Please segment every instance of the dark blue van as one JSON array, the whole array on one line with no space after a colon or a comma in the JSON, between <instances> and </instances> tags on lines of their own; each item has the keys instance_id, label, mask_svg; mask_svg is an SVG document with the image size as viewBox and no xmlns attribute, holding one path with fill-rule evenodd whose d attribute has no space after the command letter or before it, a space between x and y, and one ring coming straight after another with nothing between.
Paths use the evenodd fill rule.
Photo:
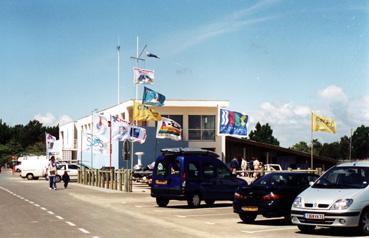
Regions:
<instances>
[{"instance_id":1,"label":"dark blue van","mask_svg":"<svg viewBox=\"0 0 369 238\"><path fill-rule=\"evenodd\" d=\"M216 200L233 200L234 194L238 187L247 185L246 181L235 177L235 175L232 175L228 167L219 159L217 154L211 151L198 149L182 148L175 148L171 149L165 149L161 150L162 154L156 160L152 179L151 196L156 198L157 206L166 207L170 200L187 200L189 207L199 207L202 200L208 205L213 205Z\"/></svg>"}]
</instances>

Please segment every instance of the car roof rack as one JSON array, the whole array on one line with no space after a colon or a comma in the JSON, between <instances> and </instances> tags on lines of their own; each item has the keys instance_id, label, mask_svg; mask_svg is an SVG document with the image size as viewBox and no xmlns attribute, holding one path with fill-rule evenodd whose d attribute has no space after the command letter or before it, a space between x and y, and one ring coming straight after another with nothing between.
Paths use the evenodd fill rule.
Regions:
<instances>
[{"instance_id":1,"label":"car roof rack","mask_svg":"<svg viewBox=\"0 0 369 238\"><path fill-rule=\"evenodd\" d=\"M187 155L191 154L202 155L207 155L215 157L219 157L220 156L216 153L212 151L198 148L185 148L180 147L176 148L167 148L161 149L162 154L165 155Z\"/></svg>"}]
</instances>

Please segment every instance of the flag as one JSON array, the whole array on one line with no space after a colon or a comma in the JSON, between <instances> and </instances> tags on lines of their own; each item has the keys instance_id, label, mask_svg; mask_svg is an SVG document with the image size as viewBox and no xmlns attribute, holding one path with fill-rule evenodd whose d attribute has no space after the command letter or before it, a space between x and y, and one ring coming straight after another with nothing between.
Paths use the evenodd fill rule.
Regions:
<instances>
[{"instance_id":1,"label":"flag","mask_svg":"<svg viewBox=\"0 0 369 238\"><path fill-rule=\"evenodd\" d=\"M141 144L143 144L145 141L147 136L146 131L146 129L141 127L136 126L132 126L130 130L130 141L133 142L137 142Z\"/></svg>"},{"instance_id":2,"label":"flag","mask_svg":"<svg viewBox=\"0 0 369 238\"><path fill-rule=\"evenodd\" d=\"M133 114L133 120L142 121L148 121L150 120L157 121L161 120L161 115L157 112L155 111L151 108L149 108L142 104L136 102L134 103Z\"/></svg>"},{"instance_id":3,"label":"flag","mask_svg":"<svg viewBox=\"0 0 369 238\"><path fill-rule=\"evenodd\" d=\"M164 106L165 96L149 88L145 87L144 86L144 90L142 104L156 106Z\"/></svg>"},{"instance_id":4,"label":"flag","mask_svg":"<svg viewBox=\"0 0 369 238\"><path fill-rule=\"evenodd\" d=\"M312 113L312 131L321 131L331 133L336 133L336 122L332 119L317 115L314 113Z\"/></svg>"},{"instance_id":5,"label":"flag","mask_svg":"<svg viewBox=\"0 0 369 238\"><path fill-rule=\"evenodd\" d=\"M154 72L153 70L143 69L135 67L136 68L133 68L134 79L134 83L137 84L152 84L154 80Z\"/></svg>"},{"instance_id":6,"label":"flag","mask_svg":"<svg viewBox=\"0 0 369 238\"><path fill-rule=\"evenodd\" d=\"M160 59L159 56L158 56L155 54L148 52L146 52L146 56L149 57Z\"/></svg>"},{"instance_id":7,"label":"flag","mask_svg":"<svg viewBox=\"0 0 369 238\"><path fill-rule=\"evenodd\" d=\"M157 129L156 138L164 139L165 138L176 140L181 140L182 129L180 124L168 118L162 117L161 121L158 122Z\"/></svg>"},{"instance_id":8,"label":"flag","mask_svg":"<svg viewBox=\"0 0 369 238\"><path fill-rule=\"evenodd\" d=\"M129 123L122 121L114 121L113 119L112 130L112 138L113 140L122 141L128 140L130 137L130 131L131 127L129 124Z\"/></svg>"},{"instance_id":9,"label":"flag","mask_svg":"<svg viewBox=\"0 0 369 238\"><path fill-rule=\"evenodd\" d=\"M105 154L109 152L108 148L109 142L105 137L98 136L100 135L93 134L89 132L84 132L82 135L82 147L84 151L91 151L102 154L105 153Z\"/></svg>"},{"instance_id":10,"label":"flag","mask_svg":"<svg viewBox=\"0 0 369 238\"><path fill-rule=\"evenodd\" d=\"M45 132L46 150L46 152L47 156L51 155L55 155L56 153L55 145L56 139L56 137L50 134Z\"/></svg>"},{"instance_id":11,"label":"flag","mask_svg":"<svg viewBox=\"0 0 369 238\"><path fill-rule=\"evenodd\" d=\"M247 129L248 115L247 115L237 112L224 109L220 109L219 114L219 134L230 135L234 135L247 136Z\"/></svg>"}]
</instances>

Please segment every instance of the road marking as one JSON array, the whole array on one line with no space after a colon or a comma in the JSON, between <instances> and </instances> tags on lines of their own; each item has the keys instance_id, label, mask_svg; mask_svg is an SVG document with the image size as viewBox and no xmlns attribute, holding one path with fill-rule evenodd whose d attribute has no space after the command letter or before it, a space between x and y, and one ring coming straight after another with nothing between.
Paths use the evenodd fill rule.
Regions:
<instances>
[{"instance_id":1,"label":"road marking","mask_svg":"<svg viewBox=\"0 0 369 238\"><path fill-rule=\"evenodd\" d=\"M188 216L180 215L175 215L179 218L186 218Z\"/></svg>"},{"instance_id":2,"label":"road marking","mask_svg":"<svg viewBox=\"0 0 369 238\"><path fill-rule=\"evenodd\" d=\"M90 234L91 233L83 228L78 228L81 232L86 234Z\"/></svg>"},{"instance_id":3,"label":"road marking","mask_svg":"<svg viewBox=\"0 0 369 238\"><path fill-rule=\"evenodd\" d=\"M94 236L91 238L100 238L98 236Z\"/></svg>"},{"instance_id":4,"label":"road marking","mask_svg":"<svg viewBox=\"0 0 369 238\"><path fill-rule=\"evenodd\" d=\"M63 217L59 216L55 216L57 219L61 220L65 219Z\"/></svg>"},{"instance_id":5,"label":"road marking","mask_svg":"<svg viewBox=\"0 0 369 238\"><path fill-rule=\"evenodd\" d=\"M77 226L73 223L68 221L64 222L69 225L75 227L73 226Z\"/></svg>"},{"instance_id":6,"label":"road marking","mask_svg":"<svg viewBox=\"0 0 369 238\"><path fill-rule=\"evenodd\" d=\"M35 203L36 204L32 204L35 205L33 206L40 207L40 205Z\"/></svg>"},{"instance_id":7,"label":"road marking","mask_svg":"<svg viewBox=\"0 0 369 238\"><path fill-rule=\"evenodd\" d=\"M47 212L52 215L54 214L54 212L50 211Z\"/></svg>"},{"instance_id":8,"label":"road marking","mask_svg":"<svg viewBox=\"0 0 369 238\"><path fill-rule=\"evenodd\" d=\"M250 234L257 233L265 232L278 231L288 230L297 229L294 227L287 227L283 228L273 228L260 230L252 231L247 231L241 230L241 232Z\"/></svg>"},{"instance_id":9,"label":"road marking","mask_svg":"<svg viewBox=\"0 0 369 238\"><path fill-rule=\"evenodd\" d=\"M182 215L175 215L180 218L193 217L209 216L218 216L229 215L229 213L214 214L208 213L206 214L194 214L184 215L186 216Z\"/></svg>"},{"instance_id":10,"label":"road marking","mask_svg":"<svg viewBox=\"0 0 369 238\"><path fill-rule=\"evenodd\" d=\"M31 204L34 204L34 202L32 201L27 201Z\"/></svg>"},{"instance_id":11,"label":"road marking","mask_svg":"<svg viewBox=\"0 0 369 238\"><path fill-rule=\"evenodd\" d=\"M214 225L216 223L210 222L205 222L205 224Z\"/></svg>"},{"instance_id":12,"label":"road marking","mask_svg":"<svg viewBox=\"0 0 369 238\"><path fill-rule=\"evenodd\" d=\"M48 210L44 207L40 207L42 211L43 210L45 211Z\"/></svg>"}]
</instances>

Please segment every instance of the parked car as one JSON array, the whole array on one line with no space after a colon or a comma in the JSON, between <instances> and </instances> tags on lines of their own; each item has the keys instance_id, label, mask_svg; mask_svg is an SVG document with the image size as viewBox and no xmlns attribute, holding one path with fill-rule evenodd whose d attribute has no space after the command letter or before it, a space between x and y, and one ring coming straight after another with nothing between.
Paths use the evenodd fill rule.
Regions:
<instances>
[{"instance_id":1,"label":"parked car","mask_svg":"<svg viewBox=\"0 0 369 238\"><path fill-rule=\"evenodd\" d=\"M356 162L344 163L331 168L323 175L309 188L300 194L295 200L292 206L291 216L293 224L296 224L302 232L310 232L314 230L316 226L331 227L355 227L364 235L369 235L369 161Z\"/></svg>"},{"instance_id":2,"label":"parked car","mask_svg":"<svg viewBox=\"0 0 369 238\"><path fill-rule=\"evenodd\" d=\"M238 186L244 186L248 184L245 181L232 175L228 167L219 159L217 154L213 152L205 150L185 148L176 148L172 149L166 149L162 150L162 155L157 158L155 164L152 177L151 196L156 198L157 206L166 207L170 200L187 200L189 207L199 207L203 199L207 205L213 205L216 200L233 200L233 196Z\"/></svg>"},{"instance_id":3,"label":"parked car","mask_svg":"<svg viewBox=\"0 0 369 238\"><path fill-rule=\"evenodd\" d=\"M233 209L235 213L238 213L241 220L246 223L251 223L255 220L257 215L260 214L266 217L280 217L284 216L288 222L290 219L290 212L291 206L296 196L308 187L309 187L309 182L314 181L320 176L308 173L292 172L273 172L275 173L270 173L263 176L254 181L251 185L240 187L234 195Z\"/></svg>"},{"instance_id":4,"label":"parked car","mask_svg":"<svg viewBox=\"0 0 369 238\"><path fill-rule=\"evenodd\" d=\"M63 175L66 170L67 172L70 177L70 181L77 181L78 177L78 170L80 169L80 165L76 164L61 163L57 165L57 167L56 182L60 182Z\"/></svg>"}]
</instances>

